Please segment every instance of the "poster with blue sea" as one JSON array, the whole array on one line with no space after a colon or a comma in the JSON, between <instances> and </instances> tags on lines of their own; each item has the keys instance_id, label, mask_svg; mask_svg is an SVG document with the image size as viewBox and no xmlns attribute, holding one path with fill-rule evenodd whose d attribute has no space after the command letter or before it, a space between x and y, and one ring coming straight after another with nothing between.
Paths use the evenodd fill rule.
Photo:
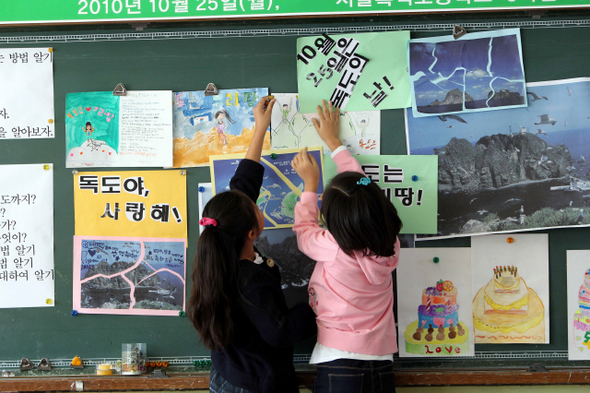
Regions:
<instances>
[{"instance_id":1,"label":"poster with blue sea","mask_svg":"<svg viewBox=\"0 0 590 393\"><path fill-rule=\"evenodd\" d=\"M246 152L253 135L254 125L253 108L261 98L268 95L268 88L223 89L214 95L205 95L205 91L194 91L176 92L173 111L174 120L173 133L174 137L173 160L175 168L202 166L209 165L209 155L231 154ZM264 149L270 149L270 132L264 140Z\"/></svg>"},{"instance_id":2,"label":"poster with blue sea","mask_svg":"<svg viewBox=\"0 0 590 393\"><path fill-rule=\"evenodd\" d=\"M486 111L526 106L525 78L519 29L508 29L488 32L471 33L456 39L452 35L410 40L408 51L413 116L417 117L428 116L437 116L454 113L464 113Z\"/></svg>"},{"instance_id":3,"label":"poster with blue sea","mask_svg":"<svg viewBox=\"0 0 590 393\"><path fill-rule=\"evenodd\" d=\"M449 237L511 231L525 231L539 229L590 225L590 78L571 79L531 83L527 84L528 107L448 116L415 118L410 111L406 111L406 128L409 154L416 155L434 154L438 156L438 232L434 237ZM420 236L419 240L433 237Z\"/></svg>"}]
</instances>

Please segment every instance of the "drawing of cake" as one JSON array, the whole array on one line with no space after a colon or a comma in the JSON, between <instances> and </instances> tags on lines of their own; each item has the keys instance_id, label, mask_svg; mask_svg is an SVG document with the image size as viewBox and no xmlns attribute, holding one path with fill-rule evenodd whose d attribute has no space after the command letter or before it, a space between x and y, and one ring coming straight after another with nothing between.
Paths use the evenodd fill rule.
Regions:
<instances>
[{"instance_id":1,"label":"drawing of cake","mask_svg":"<svg viewBox=\"0 0 590 393\"><path fill-rule=\"evenodd\" d=\"M404 336L405 340L406 352L429 356L456 356L469 352L468 331L464 323L459 322L457 298L457 290L451 281L439 280L435 287L428 287L422 291L422 302L418 307L418 320L412 323L406 328Z\"/></svg>"},{"instance_id":2,"label":"drawing of cake","mask_svg":"<svg viewBox=\"0 0 590 393\"><path fill-rule=\"evenodd\" d=\"M590 268L585 272L583 284L580 287L578 294L578 301L579 307L574 315L573 330L575 348L579 348L581 351L585 347L590 349Z\"/></svg>"},{"instance_id":3,"label":"drawing of cake","mask_svg":"<svg viewBox=\"0 0 590 393\"><path fill-rule=\"evenodd\" d=\"M497 266L493 270L494 276L488 283L479 290L473 301L473 317L476 343L545 343L544 305L535 291L527 286L523 278L519 276L517 266Z\"/></svg>"}]
</instances>

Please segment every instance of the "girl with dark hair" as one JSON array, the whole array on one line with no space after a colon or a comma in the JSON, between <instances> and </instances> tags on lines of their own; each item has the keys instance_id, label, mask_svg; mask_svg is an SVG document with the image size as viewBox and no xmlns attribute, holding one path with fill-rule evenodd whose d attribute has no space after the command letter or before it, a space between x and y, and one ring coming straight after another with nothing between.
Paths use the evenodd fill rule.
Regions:
<instances>
[{"instance_id":1,"label":"girl with dark hair","mask_svg":"<svg viewBox=\"0 0 590 393\"><path fill-rule=\"evenodd\" d=\"M333 178L323 193L321 212L317 206L317 190L319 179L318 165L305 147L293 160L292 166L304 181L304 191L295 209L295 226L299 249L317 262L309 284L310 303L317 315L318 331L317 342L309 362L317 365L317 375L313 392L355 392L370 393L395 391L392 366L393 354L398 351L393 310L392 272L398 264L399 244L397 237L402 225L395 208L377 184L364 174L358 162L343 145L339 137L339 110L324 102L318 108L319 119L312 119L318 134L333 152L332 157L337 166L339 174ZM317 225L319 212L326 229Z\"/></svg>"},{"instance_id":2,"label":"girl with dark hair","mask_svg":"<svg viewBox=\"0 0 590 393\"><path fill-rule=\"evenodd\" d=\"M309 305L302 302L289 310L281 289L279 268L271 259L267 259L258 253L253 244L263 230L264 216L256 204L263 178L264 168L260 163L262 147L275 101L264 97L254 108L255 125L253 138L245 157L240 163L230 183L231 190L217 195L206 204L200 224L206 226L198 240L192 275L193 282L187 315L197 330L204 345L211 350L212 369L210 379L210 391L215 393L238 392L243 393L298 392L298 385L293 365L293 342L312 336L316 333L315 315Z\"/></svg>"}]
</instances>

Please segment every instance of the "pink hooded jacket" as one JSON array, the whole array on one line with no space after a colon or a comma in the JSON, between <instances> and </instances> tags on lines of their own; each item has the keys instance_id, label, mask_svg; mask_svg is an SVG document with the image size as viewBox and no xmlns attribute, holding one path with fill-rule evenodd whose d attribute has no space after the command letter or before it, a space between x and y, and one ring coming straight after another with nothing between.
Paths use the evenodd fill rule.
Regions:
<instances>
[{"instance_id":1,"label":"pink hooded jacket","mask_svg":"<svg viewBox=\"0 0 590 393\"><path fill-rule=\"evenodd\" d=\"M352 256L345 254L339 247L330 232L318 225L317 193L304 192L295 209L295 223L293 229L297 235L299 249L309 257L317 262L309 284L310 304L317 316L318 330L318 342L327 347L352 352L371 355L385 355L397 352L397 343L393 309L392 271L397 267L399 252L399 239L395 245L395 253L393 257L364 257L361 252L354 252ZM347 171L363 172L357 160L353 158L348 150L342 150L333 157L339 173Z\"/></svg>"}]
</instances>

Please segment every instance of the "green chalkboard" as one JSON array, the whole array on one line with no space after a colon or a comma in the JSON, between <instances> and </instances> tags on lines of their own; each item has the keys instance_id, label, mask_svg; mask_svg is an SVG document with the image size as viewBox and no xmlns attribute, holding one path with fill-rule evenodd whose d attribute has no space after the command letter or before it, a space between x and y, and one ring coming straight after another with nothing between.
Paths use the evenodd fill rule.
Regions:
<instances>
[{"instance_id":1,"label":"green chalkboard","mask_svg":"<svg viewBox=\"0 0 590 393\"><path fill-rule=\"evenodd\" d=\"M0 141L0 164L54 163L55 239L56 298L54 308L0 309L0 361L28 358L70 359L77 354L84 359L120 357L122 342L147 342L149 357L173 357L206 356L210 353L199 344L197 335L188 320L182 317L161 317L72 315L72 238L74 231L73 186L72 170L65 168L64 108L66 93L111 90L120 82L131 90L203 90L210 81L223 88L268 87L271 92L295 92L297 88L296 73L296 41L299 36L324 32L379 31L410 29L414 38L450 34L455 23L463 24L469 31L522 26L522 44L526 74L528 82L587 76L590 62L590 23L584 19L589 11L550 14L534 19L525 13L511 14L462 15L461 20L443 19L449 16L377 17L358 19L272 20L241 22L212 22L193 25L163 24L149 25L140 31L129 25L101 25L70 27L41 26L22 28L0 29L0 47L54 47L54 57L56 138L52 139ZM562 352L567 350L566 279L566 250L590 248L590 228L550 230L550 314L551 343L546 345L476 345L476 351L485 354L514 351L513 359L476 359L395 361L398 367L490 367L496 364L525 364L547 360L557 364L568 364ZM187 170L188 226L188 260L187 273L191 271L198 230L198 182L209 182L209 168L191 168ZM403 110L391 110L382 112L382 154L406 154ZM469 238L420 242L418 247L470 246ZM313 340L296 346L296 353L309 354L313 344ZM551 350L560 356L546 356Z\"/></svg>"}]
</instances>

